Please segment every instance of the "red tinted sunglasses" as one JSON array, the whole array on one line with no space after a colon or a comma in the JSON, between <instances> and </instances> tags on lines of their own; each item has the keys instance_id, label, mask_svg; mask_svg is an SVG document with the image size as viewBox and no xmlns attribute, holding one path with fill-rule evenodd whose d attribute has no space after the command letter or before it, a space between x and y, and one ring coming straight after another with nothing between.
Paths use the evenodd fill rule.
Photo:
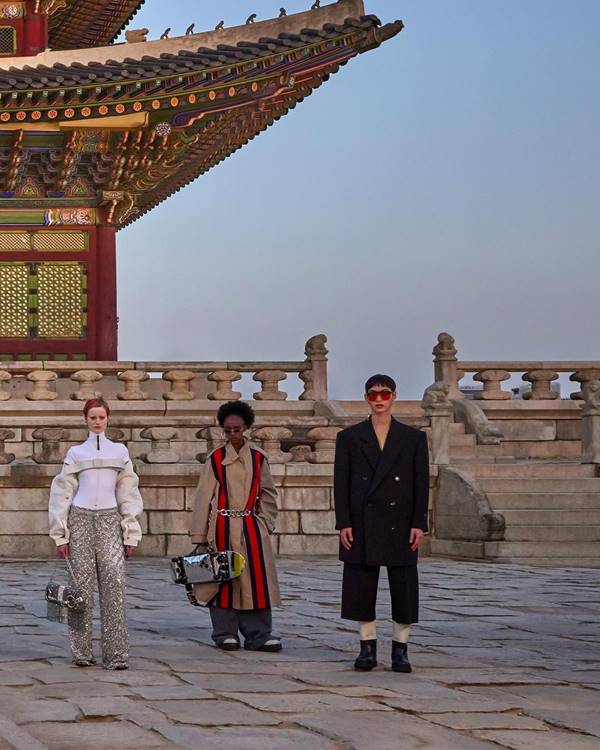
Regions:
<instances>
[{"instance_id":1,"label":"red tinted sunglasses","mask_svg":"<svg viewBox=\"0 0 600 750\"><path fill-rule=\"evenodd\" d=\"M386 401L391 400L393 393L391 390L385 389L386 390L374 391L368 391L367 396L368 401L373 402L377 401L378 398L381 398L381 400Z\"/></svg>"}]
</instances>

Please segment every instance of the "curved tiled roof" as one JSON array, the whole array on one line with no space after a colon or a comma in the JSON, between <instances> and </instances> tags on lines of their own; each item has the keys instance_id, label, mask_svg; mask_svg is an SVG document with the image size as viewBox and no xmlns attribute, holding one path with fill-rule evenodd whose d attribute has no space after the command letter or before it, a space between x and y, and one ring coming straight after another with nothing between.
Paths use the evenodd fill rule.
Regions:
<instances>
[{"instance_id":1,"label":"curved tiled roof","mask_svg":"<svg viewBox=\"0 0 600 750\"><path fill-rule=\"evenodd\" d=\"M49 23L49 45L52 49L61 50L100 46L108 44L114 40L142 6L146 0L104 0L100 2L96 0L67 0L67 6L50 16Z\"/></svg>"}]
</instances>

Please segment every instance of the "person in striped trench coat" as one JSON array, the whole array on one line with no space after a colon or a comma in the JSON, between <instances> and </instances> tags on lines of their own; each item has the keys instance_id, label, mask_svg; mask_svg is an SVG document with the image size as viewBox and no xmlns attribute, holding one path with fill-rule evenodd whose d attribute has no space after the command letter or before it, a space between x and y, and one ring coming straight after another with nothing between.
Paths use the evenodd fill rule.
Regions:
<instances>
[{"instance_id":1,"label":"person in striped trench coat","mask_svg":"<svg viewBox=\"0 0 600 750\"><path fill-rule=\"evenodd\" d=\"M237 401L223 404L217 414L218 423L224 429L226 444L208 456L198 483L189 535L193 543L220 551L231 550L241 553L247 562L241 577L225 584L196 584L193 592L197 602L208 604L213 627L212 638L217 646L226 650L235 650L240 647L239 632L243 635L245 649L275 652L281 650L281 641L272 635L272 608L281 605L275 562L270 537L274 530L277 513L277 494L265 452L249 444L243 434L254 424L255 414L248 404Z\"/></svg>"}]
</instances>

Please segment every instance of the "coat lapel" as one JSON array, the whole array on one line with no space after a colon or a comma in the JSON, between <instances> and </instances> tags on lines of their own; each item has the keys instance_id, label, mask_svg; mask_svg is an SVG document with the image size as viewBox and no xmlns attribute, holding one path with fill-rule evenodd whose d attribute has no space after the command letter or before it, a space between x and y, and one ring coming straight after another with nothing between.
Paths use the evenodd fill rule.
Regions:
<instances>
[{"instance_id":1,"label":"coat lapel","mask_svg":"<svg viewBox=\"0 0 600 750\"><path fill-rule=\"evenodd\" d=\"M362 425L360 440L361 448L374 472L375 472L380 461L382 454L378 441L370 420L366 420Z\"/></svg>"},{"instance_id":2,"label":"coat lapel","mask_svg":"<svg viewBox=\"0 0 600 750\"><path fill-rule=\"evenodd\" d=\"M402 427L393 417L392 419L388 436L369 489L368 495L372 494L391 469L398 455L404 447L404 439ZM375 436L375 441L378 446L376 437ZM374 433L372 427L370 431Z\"/></svg>"}]
</instances>

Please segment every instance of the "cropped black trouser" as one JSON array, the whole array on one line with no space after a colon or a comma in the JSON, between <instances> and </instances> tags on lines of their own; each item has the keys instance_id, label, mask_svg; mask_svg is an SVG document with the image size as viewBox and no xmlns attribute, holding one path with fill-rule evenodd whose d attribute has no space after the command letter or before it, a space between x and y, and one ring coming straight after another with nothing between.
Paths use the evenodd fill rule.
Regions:
<instances>
[{"instance_id":1,"label":"cropped black trouser","mask_svg":"<svg viewBox=\"0 0 600 750\"><path fill-rule=\"evenodd\" d=\"M368 622L376 620L376 606L380 566L371 566L344 562L342 592L342 619ZM419 593L417 565L410 566L387 566L392 608L392 619L398 623L409 624L418 622Z\"/></svg>"}]
</instances>

